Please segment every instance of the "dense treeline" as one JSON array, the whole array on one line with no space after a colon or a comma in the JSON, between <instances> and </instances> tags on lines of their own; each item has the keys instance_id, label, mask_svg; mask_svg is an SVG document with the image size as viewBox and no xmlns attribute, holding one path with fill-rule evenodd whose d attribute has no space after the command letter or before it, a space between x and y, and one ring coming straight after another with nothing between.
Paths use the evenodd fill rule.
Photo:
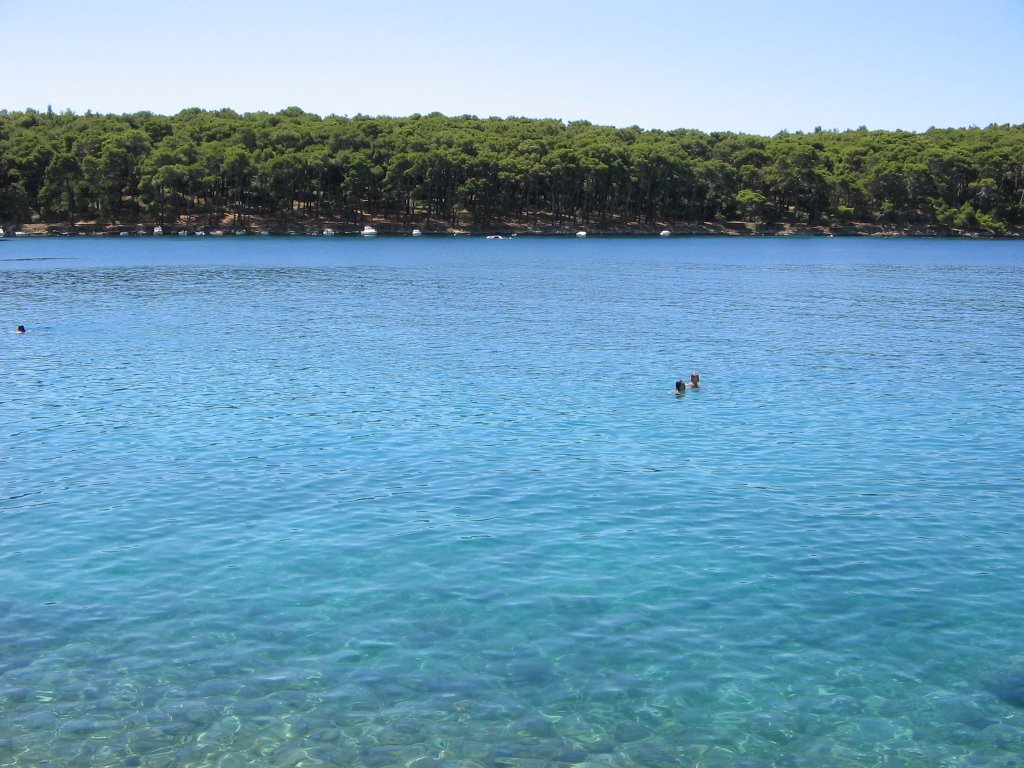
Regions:
<instances>
[{"instance_id":1,"label":"dense treeline","mask_svg":"<svg viewBox=\"0 0 1024 768\"><path fill-rule=\"evenodd\" d=\"M202 226L245 225L255 219L287 225L299 222L358 222L372 216L406 223L430 219L453 225L578 225L613 228L634 224L650 226L740 220L768 225L872 223L910 227L933 226L1001 234L1024 226L1024 126L994 125L985 128L933 129L923 133L860 130L840 132L782 133L774 136L617 128L546 119L448 117L438 114L404 117L322 117L292 107L274 114L188 109L172 117L146 113L107 115L42 112L0 112L0 223L145 222Z\"/></svg>"}]
</instances>

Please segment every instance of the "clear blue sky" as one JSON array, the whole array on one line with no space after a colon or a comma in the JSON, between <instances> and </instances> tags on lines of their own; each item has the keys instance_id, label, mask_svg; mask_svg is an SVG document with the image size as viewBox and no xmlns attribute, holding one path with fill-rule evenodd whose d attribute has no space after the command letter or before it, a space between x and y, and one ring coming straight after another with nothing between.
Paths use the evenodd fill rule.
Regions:
<instances>
[{"instance_id":1,"label":"clear blue sky","mask_svg":"<svg viewBox=\"0 0 1024 768\"><path fill-rule=\"evenodd\" d=\"M919 130L999 123L1024 124L1024 0L760 0L631 0L627 2L535 0L504 3L437 0L433 2L282 0L95 0L0 0L1 108L115 112L151 111L168 115L190 106L274 111L292 105L320 114L408 115L415 112L580 119L608 125L741 131L769 135L785 130L868 128Z\"/></svg>"}]
</instances>

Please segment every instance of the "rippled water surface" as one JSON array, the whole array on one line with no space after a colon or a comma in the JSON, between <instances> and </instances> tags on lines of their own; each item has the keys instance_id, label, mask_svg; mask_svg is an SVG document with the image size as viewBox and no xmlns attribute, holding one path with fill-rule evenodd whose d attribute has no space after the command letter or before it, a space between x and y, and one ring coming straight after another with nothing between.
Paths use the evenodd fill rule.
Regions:
<instances>
[{"instance_id":1,"label":"rippled water surface","mask_svg":"<svg viewBox=\"0 0 1024 768\"><path fill-rule=\"evenodd\" d=\"M0 242L0 766L809 766L1011 766L1024 754L1024 247L1018 243L820 239L391 240L83 239ZM696 369L704 388L676 398L671 385Z\"/></svg>"}]
</instances>

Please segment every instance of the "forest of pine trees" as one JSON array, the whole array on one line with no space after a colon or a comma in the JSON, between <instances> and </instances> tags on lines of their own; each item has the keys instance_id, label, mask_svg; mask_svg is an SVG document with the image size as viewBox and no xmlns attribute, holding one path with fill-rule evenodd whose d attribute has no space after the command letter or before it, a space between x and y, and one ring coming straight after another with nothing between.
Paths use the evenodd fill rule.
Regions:
<instances>
[{"instance_id":1,"label":"forest of pine trees","mask_svg":"<svg viewBox=\"0 0 1024 768\"><path fill-rule=\"evenodd\" d=\"M33 223L99 226L143 222L168 226L249 226L256 222L281 228L354 224L374 219L403 225L428 220L452 227L590 227L612 231L633 226L660 227L741 221L766 228L788 225L844 226L856 223L999 235L1024 232L1024 126L1000 125L915 132L858 130L781 133L771 137L723 132L619 128L551 119L452 117L436 114L401 117L323 117L291 108L273 114L189 109L172 116L143 113L115 115L0 111L0 226L17 227Z\"/></svg>"}]
</instances>

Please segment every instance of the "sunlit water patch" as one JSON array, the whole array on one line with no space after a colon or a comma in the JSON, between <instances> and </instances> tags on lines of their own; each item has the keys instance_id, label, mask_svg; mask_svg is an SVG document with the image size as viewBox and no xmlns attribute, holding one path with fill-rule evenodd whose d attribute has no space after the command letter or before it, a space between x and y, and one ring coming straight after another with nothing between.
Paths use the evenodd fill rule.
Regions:
<instances>
[{"instance_id":1,"label":"sunlit water patch","mask_svg":"<svg viewBox=\"0 0 1024 768\"><path fill-rule=\"evenodd\" d=\"M1010 766L1024 753L1024 536L1020 531L1024 437L1024 249L1016 243L838 240L338 240L17 241L1 245L3 460L0 473L0 765L238 766L670 766ZM676 398L671 385L699 369L704 387Z\"/></svg>"}]
</instances>

